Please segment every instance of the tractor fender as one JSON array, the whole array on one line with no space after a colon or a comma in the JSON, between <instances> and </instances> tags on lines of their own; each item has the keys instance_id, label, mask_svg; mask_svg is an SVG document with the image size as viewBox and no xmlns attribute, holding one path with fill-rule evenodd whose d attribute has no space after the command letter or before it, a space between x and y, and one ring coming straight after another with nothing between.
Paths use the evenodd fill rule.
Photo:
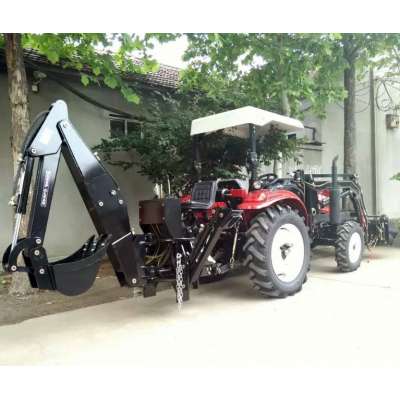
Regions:
<instances>
[{"instance_id":1,"label":"tractor fender","mask_svg":"<svg viewBox=\"0 0 400 400\"><path fill-rule=\"evenodd\" d=\"M308 214L305 206L301 198L291 191L277 189L279 190L259 189L261 190L250 191L242 203L238 205L238 209L243 210L245 215L249 214L251 219L257 212L279 203L279 204L290 205L293 209L297 209L301 215L305 218L306 224L308 221Z\"/></svg>"}]
</instances>

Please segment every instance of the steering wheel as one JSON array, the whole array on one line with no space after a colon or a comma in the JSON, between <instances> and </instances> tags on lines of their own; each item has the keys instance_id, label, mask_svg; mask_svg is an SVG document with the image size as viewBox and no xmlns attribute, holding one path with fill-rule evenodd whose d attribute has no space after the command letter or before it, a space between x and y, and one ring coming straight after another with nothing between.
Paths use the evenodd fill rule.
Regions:
<instances>
[{"instance_id":1,"label":"steering wheel","mask_svg":"<svg viewBox=\"0 0 400 400\"><path fill-rule=\"evenodd\" d=\"M265 183L268 185L275 183L280 179L275 173L267 173L259 176L258 179L262 181L266 181Z\"/></svg>"}]
</instances>

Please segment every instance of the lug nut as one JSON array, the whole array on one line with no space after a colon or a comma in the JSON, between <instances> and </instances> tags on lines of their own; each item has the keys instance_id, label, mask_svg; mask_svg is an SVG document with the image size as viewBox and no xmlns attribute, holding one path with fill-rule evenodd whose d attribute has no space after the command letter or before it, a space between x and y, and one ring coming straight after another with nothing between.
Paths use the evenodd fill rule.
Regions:
<instances>
[{"instance_id":1,"label":"lug nut","mask_svg":"<svg viewBox=\"0 0 400 400\"><path fill-rule=\"evenodd\" d=\"M39 270L39 274L44 275L45 273L45 269L44 268L40 268Z\"/></svg>"},{"instance_id":2,"label":"lug nut","mask_svg":"<svg viewBox=\"0 0 400 400\"><path fill-rule=\"evenodd\" d=\"M12 272L13 272L17 271L17 267L14 265L12 266L10 267L12 268L10 268Z\"/></svg>"},{"instance_id":3,"label":"lug nut","mask_svg":"<svg viewBox=\"0 0 400 400\"><path fill-rule=\"evenodd\" d=\"M41 239L39 238L37 238L35 242L37 243L35 244L41 244Z\"/></svg>"},{"instance_id":4,"label":"lug nut","mask_svg":"<svg viewBox=\"0 0 400 400\"><path fill-rule=\"evenodd\" d=\"M136 278L132 278L132 284L136 284L137 282Z\"/></svg>"},{"instance_id":5,"label":"lug nut","mask_svg":"<svg viewBox=\"0 0 400 400\"><path fill-rule=\"evenodd\" d=\"M30 149L30 151L32 154L36 154L37 152L38 151L34 148Z\"/></svg>"},{"instance_id":6,"label":"lug nut","mask_svg":"<svg viewBox=\"0 0 400 400\"><path fill-rule=\"evenodd\" d=\"M40 251L39 250L35 250L34 253L35 256L39 256L40 255Z\"/></svg>"},{"instance_id":7,"label":"lug nut","mask_svg":"<svg viewBox=\"0 0 400 400\"><path fill-rule=\"evenodd\" d=\"M119 201L119 205L120 203L121 205L125 202L121 199L119 199L118 203Z\"/></svg>"},{"instance_id":8,"label":"lug nut","mask_svg":"<svg viewBox=\"0 0 400 400\"><path fill-rule=\"evenodd\" d=\"M101 201L99 201L98 204L100 207L103 207L104 203Z\"/></svg>"},{"instance_id":9,"label":"lug nut","mask_svg":"<svg viewBox=\"0 0 400 400\"><path fill-rule=\"evenodd\" d=\"M112 189L114 190L111 190L110 194L113 196L115 196L117 194L116 190Z\"/></svg>"}]
</instances>

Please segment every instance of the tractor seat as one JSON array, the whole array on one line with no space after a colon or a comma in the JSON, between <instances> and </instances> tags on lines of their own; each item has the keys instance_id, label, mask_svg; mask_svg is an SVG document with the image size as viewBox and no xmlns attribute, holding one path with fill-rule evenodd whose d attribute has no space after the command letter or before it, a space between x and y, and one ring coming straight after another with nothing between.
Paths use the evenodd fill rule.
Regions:
<instances>
[{"instance_id":1,"label":"tractor seat","mask_svg":"<svg viewBox=\"0 0 400 400\"><path fill-rule=\"evenodd\" d=\"M195 183L192 192L190 208L195 209L207 209L211 208L215 201L217 190L217 181L204 181Z\"/></svg>"}]
</instances>

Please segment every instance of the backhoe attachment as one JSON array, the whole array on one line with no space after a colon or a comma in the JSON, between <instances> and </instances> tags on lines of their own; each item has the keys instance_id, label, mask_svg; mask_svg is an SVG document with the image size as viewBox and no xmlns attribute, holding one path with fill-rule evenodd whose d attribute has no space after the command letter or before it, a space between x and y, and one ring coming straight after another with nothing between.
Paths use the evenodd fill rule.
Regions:
<instances>
[{"instance_id":1,"label":"backhoe attachment","mask_svg":"<svg viewBox=\"0 0 400 400\"><path fill-rule=\"evenodd\" d=\"M192 230L183 225L181 204L178 199L166 198L141 201L139 207L139 217L143 234L132 234L126 205L118 186L97 157L85 144L68 118L67 105L62 101L56 101L48 111L39 115L33 124L22 147L14 187L14 194L11 201L15 209L15 225L12 241L3 255L3 268L9 272L27 272L32 287L49 290L56 290L66 295L78 295L88 290L94 282L102 259L107 254L121 286L139 287L137 293L141 292L146 297L155 295L158 282L171 282L177 293L177 301L189 299L189 288L191 284L195 285L215 246L223 233L237 228L242 219L241 211L226 208L215 210L215 214L199 236L194 238ZM75 253L61 260L49 262L44 242L60 158L63 156L75 182L99 236L92 236ZM28 213L28 227L25 237L19 237L22 218ZM31 208L27 207L31 186L33 186Z\"/></svg>"},{"instance_id":2,"label":"backhoe attachment","mask_svg":"<svg viewBox=\"0 0 400 400\"><path fill-rule=\"evenodd\" d=\"M107 252L121 286L144 286L143 257L140 247L136 245L137 239L131 229L126 205L117 184L98 159L85 144L69 120L66 103L57 100L48 111L39 115L33 124L22 147L19 162L19 166L14 186L14 194L11 202L16 208L14 231L12 241L3 256L3 268L9 272L22 271L28 273L31 285L40 289L57 290L66 295L76 295L84 292L90 288L94 281L101 261ZM48 262L46 251L43 246L58 168L61 155L63 156L81 195L99 236L89 238L80 249L68 257L55 262ZM19 238L22 217L27 213L27 205L31 184L34 186L26 237ZM36 163L36 179L31 183ZM18 265L22 258L25 265Z\"/></svg>"}]
</instances>

